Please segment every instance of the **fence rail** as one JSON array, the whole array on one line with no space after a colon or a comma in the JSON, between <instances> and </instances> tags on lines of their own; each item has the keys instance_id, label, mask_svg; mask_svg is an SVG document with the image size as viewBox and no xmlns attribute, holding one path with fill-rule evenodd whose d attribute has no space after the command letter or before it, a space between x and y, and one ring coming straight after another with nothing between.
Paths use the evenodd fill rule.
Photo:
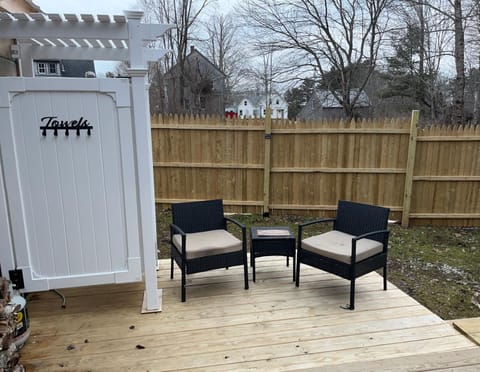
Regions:
<instances>
[{"instance_id":1,"label":"fence rail","mask_svg":"<svg viewBox=\"0 0 480 372\"><path fill-rule=\"evenodd\" d=\"M228 210L235 212L272 213L292 213L334 215L338 199L354 200L391 207L393 219L401 220L403 225L420 224L480 225L480 126L468 126L417 128L418 112L412 112L412 118L387 120L297 122L283 120L259 119L241 120L206 117L168 116L152 118L152 136L156 200L159 206L167 207L174 202L215 198L222 198Z\"/></svg>"}]
</instances>

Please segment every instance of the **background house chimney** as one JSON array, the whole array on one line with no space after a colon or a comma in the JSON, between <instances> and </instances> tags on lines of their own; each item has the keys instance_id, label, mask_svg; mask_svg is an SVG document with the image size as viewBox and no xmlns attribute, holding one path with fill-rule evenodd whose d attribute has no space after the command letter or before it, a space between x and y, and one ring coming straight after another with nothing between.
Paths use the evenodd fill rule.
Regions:
<instances>
[{"instance_id":1,"label":"background house chimney","mask_svg":"<svg viewBox=\"0 0 480 372\"><path fill-rule=\"evenodd\" d=\"M195 51L195 47L192 45L190 49L191 49L190 52L191 53L193 53Z\"/></svg>"}]
</instances>

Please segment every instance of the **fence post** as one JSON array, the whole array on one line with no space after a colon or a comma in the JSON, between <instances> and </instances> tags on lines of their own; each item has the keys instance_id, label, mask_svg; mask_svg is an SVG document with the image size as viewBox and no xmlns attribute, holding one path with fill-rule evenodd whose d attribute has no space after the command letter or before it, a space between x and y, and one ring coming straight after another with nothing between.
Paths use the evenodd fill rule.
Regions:
<instances>
[{"instance_id":1,"label":"fence post","mask_svg":"<svg viewBox=\"0 0 480 372\"><path fill-rule=\"evenodd\" d=\"M408 227L409 223L410 210L411 206L411 201L413 185L413 176L414 170L416 149L417 137L417 127L419 119L419 110L412 111L410 133L408 152L407 164L406 171L404 193L403 203L402 220L402 227Z\"/></svg>"},{"instance_id":2,"label":"fence post","mask_svg":"<svg viewBox=\"0 0 480 372\"><path fill-rule=\"evenodd\" d=\"M266 218L269 214L270 190L270 182L271 160L271 127L272 123L271 118L271 108L267 106L266 110L264 140L265 138L264 150L265 148L264 157L264 191L263 214Z\"/></svg>"}]
</instances>

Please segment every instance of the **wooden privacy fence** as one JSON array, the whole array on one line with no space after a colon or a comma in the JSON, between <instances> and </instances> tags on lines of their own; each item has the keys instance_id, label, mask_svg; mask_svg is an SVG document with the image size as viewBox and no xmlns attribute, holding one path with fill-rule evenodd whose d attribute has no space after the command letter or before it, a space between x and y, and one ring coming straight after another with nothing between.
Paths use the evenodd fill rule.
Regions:
<instances>
[{"instance_id":1,"label":"wooden privacy fence","mask_svg":"<svg viewBox=\"0 0 480 372\"><path fill-rule=\"evenodd\" d=\"M418 112L414 111L411 119L387 119L383 120L296 122L266 119L232 119L180 116L152 117L152 133L156 202L161 207L168 207L174 202L215 198L222 198L227 209L232 212L273 213L313 215L334 215L338 199L359 201L390 207L393 219L401 220L403 225L418 224L480 225L480 126L417 128Z\"/></svg>"}]
</instances>

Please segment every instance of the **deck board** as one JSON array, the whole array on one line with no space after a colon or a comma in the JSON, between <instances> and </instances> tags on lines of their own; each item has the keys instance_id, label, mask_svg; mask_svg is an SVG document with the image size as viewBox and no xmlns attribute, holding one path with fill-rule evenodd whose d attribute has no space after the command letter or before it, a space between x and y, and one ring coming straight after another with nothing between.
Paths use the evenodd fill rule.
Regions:
<instances>
[{"instance_id":1,"label":"deck board","mask_svg":"<svg viewBox=\"0 0 480 372\"><path fill-rule=\"evenodd\" d=\"M169 280L169 262L162 260L158 274L159 287L163 289L163 313L140 314L143 291L143 284L106 285L62 290L67 298L67 308L62 310L60 300L53 292L40 292L27 296L31 325L31 336L22 351L21 361L29 371L166 371L285 370L312 369L327 365L354 365L358 362L387 364L386 360L394 358L416 358L430 355L480 351L477 346L444 321L391 284L386 292L382 290L382 279L377 273L371 273L357 280L356 311L340 309L348 300L349 283L343 279L303 265L301 286L297 289L291 279L291 265L288 269L283 258L265 257L257 261L257 283L250 282L250 290L243 290L242 268L236 267L188 276L187 303L180 302L179 270L175 270L175 280ZM470 367L464 362L453 367ZM479 362L477 357L470 365L477 366ZM142 345L145 349L137 349L137 345Z\"/></svg>"},{"instance_id":2,"label":"deck board","mask_svg":"<svg viewBox=\"0 0 480 372\"><path fill-rule=\"evenodd\" d=\"M463 333L479 346L480 344L480 318L471 318L469 319L463 319L453 320L453 324L457 329Z\"/></svg>"}]
</instances>

